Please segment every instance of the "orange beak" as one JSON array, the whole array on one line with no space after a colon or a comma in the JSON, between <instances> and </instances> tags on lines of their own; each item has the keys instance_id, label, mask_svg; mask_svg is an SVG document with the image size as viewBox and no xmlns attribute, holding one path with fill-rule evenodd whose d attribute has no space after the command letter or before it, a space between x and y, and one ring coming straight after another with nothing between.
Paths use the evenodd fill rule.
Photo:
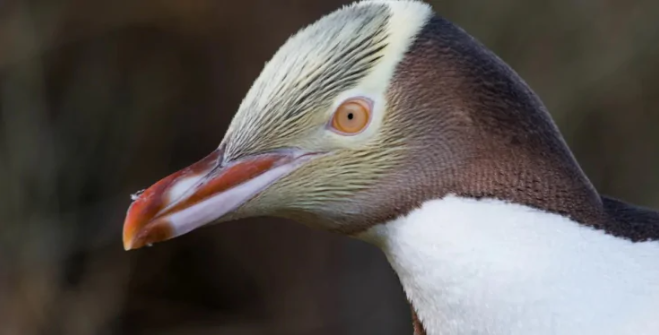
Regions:
<instances>
[{"instance_id":1,"label":"orange beak","mask_svg":"<svg viewBox=\"0 0 659 335\"><path fill-rule=\"evenodd\" d=\"M161 180L139 195L129 207L123 229L123 243L126 250L135 249L182 235L221 218L246 202L275 182L291 172L315 155L303 153L295 150L289 150L247 157L234 162L223 162L222 151L218 149L196 163Z\"/></svg>"}]
</instances>

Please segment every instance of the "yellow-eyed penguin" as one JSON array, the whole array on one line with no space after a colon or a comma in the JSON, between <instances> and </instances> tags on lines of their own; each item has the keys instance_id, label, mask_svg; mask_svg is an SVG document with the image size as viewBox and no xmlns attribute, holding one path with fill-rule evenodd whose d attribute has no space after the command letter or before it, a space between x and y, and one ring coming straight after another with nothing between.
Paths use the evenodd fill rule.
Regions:
<instances>
[{"instance_id":1,"label":"yellow-eyed penguin","mask_svg":"<svg viewBox=\"0 0 659 335\"><path fill-rule=\"evenodd\" d=\"M413 308L416 334L491 334L510 335L659 334L659 214L599 194L581 170L539 98L512 69L464 31L437 15L424 2L372 0L359 2L333 12L292 36L266 65L244 99L218 149L200 161L156 183L135 200L127 213L123 239L126 250L177 237L210 223L264 215L290 218L314 227L360 239L381 247L398 276Z\"/></svg>"}]
</instances>

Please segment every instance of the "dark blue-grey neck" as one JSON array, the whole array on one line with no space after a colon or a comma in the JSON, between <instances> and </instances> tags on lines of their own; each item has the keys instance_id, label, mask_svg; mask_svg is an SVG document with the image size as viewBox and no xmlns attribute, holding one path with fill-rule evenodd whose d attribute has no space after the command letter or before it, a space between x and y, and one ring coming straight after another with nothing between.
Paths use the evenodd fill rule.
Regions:
<instances>
[{"instance_id":1,"label":"dark blue-grey neck","mask_svg":"<svg viewBox=\"0 0 659 335\"><path fill-rule=\"evenodd\" d=\"M389 92L389 98L396 113L404 113L414 126L409 128L409 162L400 170L407 172L392 175L385 184L389 189L372 193L385 208L379 220L405 214L425 201L451 194L474 198L496 198L567 216L578 223L602 230L616 237L635 242L659 239L659 213L600 195L582 171L540 99L512 69L485 47L458 27L440 17L433 17L424 28L398 67ZM416 335L425 334L422 324L413 313Z\"/></svg>"}]
</instances>

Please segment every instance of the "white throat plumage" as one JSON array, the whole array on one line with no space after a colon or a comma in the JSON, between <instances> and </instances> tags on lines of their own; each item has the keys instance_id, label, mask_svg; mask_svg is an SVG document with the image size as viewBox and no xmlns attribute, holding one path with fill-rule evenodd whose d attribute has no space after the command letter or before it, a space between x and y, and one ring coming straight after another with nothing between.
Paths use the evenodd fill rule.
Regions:
<instances>
[{"instance_id":1,"label":"white throat plumage","mask_svg":"<svg viewBox=\"0 0 659 335\"><path fill-rule=\"evenodd\" d=\"M449 334L537 335L550 334L570 335L593 334L659 334L659 242L634 243L579 224L565 217L519 205L495 200L478 200L448 196L442 199L428 201L405 217L370 228L360 237L381 247L395 270L428 335Z\"/></svg>"}]
</instances>

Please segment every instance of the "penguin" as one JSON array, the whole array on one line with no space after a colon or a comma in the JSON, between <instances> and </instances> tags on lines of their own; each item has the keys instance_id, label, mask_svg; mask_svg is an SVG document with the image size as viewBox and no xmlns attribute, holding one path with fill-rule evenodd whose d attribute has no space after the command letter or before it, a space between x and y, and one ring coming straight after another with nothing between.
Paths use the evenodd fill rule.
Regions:
<instances>
[{"instance_id":1,"label":"penguin","mask_svg":"<svg viewBox=\"0 0 659 335\"><path fill-rule=\"evenodd\" d=\"M415 335L489 334L494 335L659 334L659 213L599 194L585 175L539 97L512 68L465 31L435 13L430 6L420 1L365 0L342 7L292 35L268 62L247 93L218 148L200 161L155 183L133 201L124 221L123 242L127 250L171 239L207 225L258 216L286 217L311 227L366 241L380 248L398 276L412 308Z\"/></svg>"}]
</instances>

